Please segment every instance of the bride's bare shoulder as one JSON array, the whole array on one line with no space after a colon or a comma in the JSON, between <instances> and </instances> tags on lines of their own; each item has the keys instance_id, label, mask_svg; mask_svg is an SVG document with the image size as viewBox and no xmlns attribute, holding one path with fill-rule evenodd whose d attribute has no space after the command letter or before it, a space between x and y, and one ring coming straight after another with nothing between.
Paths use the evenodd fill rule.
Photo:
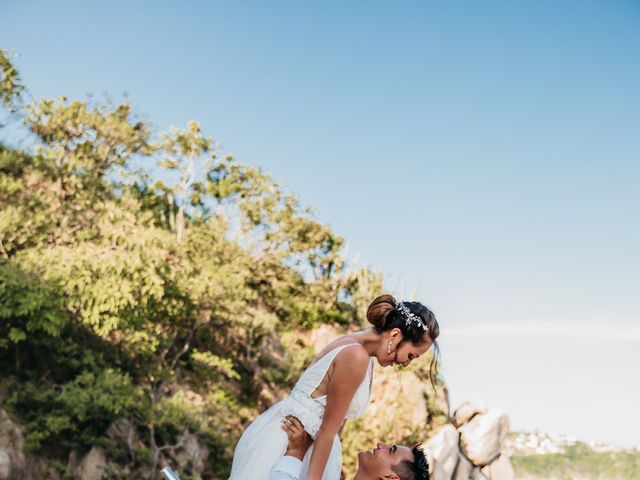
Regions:
<instances>
[{"instance_id":1,"label":"bride's bare shoulder","mask_svg":"<svg viewBox=\"0 0 640 480\"><path fill-rule=\"evenodd\" d=\"M356 339L353 334L348 334L334 340L327 344L318 354L314 362L320 359L335 349L340 348L341 346L353 344L356 345L340 352L339 356L345 356L350 357L354 355L357 356L361 356L364 354L368 357L364 348Z\"/></svg>"}]
</instances>

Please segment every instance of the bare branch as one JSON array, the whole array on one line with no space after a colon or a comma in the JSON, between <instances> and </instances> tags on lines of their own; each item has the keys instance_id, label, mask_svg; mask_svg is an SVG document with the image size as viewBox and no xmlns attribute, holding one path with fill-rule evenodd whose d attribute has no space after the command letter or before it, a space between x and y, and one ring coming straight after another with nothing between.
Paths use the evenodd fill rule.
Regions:
<instances>
[{"instance_id":1,"label":"bare branch","mask_svg":"<svg viewBox=\"0 0 640 480\"><path fill-rule=\"evenodd\" d=\"M178 352L170 365L169 370L172 371L175 367L180 358L189 350L192 341L195 335L197 328L198 324L198 320L197 318L193 321L188 338L182 348Z\"/></svg>"},{"instance_id":2,"label":"bare branch","mask_svg":"<svg viewBox=\"0 0 640 480\"><path fill-rule=\"evenodd\" d=\"M2 241L2 239L0 239L0 249L2 253L3 256L7 259L9 259L9 256L6 250Z\"/></svg>"}]
</instances>

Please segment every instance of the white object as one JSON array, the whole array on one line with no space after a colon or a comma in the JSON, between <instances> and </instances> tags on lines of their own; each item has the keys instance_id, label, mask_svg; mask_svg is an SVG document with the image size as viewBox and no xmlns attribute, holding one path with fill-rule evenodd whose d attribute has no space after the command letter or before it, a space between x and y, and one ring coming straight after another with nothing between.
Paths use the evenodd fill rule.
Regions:
<instances>
[{"instance_id":1,"label":"white object","mask_svg":"<svg viewBox=\"0 0 640 480\"><path fill-rule=\"evenodd\" d=\"M358 344L341 345L333 349L305 370L288 397L274 405L258 416L242 435L235 450L231 473L229 480L268 480L271 472L278 460L285 454L288 442L287 434L280 427L282 418L288 415L296 416L314 439L321 425L326 403L326 395L313 399L311 395L322 381L336 356L345 348ZM363 415L369 403L373 364L374 359L371 359L367 373L362 383L358 388L347 411L346 418L353 419ZM331 452L324 471L323 480L340 480L342 461L342 450L340 438L336 435ZM308 449L304 458L302 478L306 476L313 446Z\"/></svg>"},{"instance_id":2,"label":"white object","mask_svg":"<svg viewBox=\"0 0 640 480\"><path fill-rule=\"evenodd\" d=\"M290 456L284 456L279 459L269 476L269 480L300 480L303 465L301 461L294 457Z\"/></svg>"},{"instance_id":3,"label":"white object","mask_svg":"<svg viewBox=\"0 0 640 480\"><path fill-rule=\"evenodd\" d=\"M162 475L168 480L180 480L180 479L176 473L170 468L166 467L161 470Z\"/></svg>"}]
</instances>

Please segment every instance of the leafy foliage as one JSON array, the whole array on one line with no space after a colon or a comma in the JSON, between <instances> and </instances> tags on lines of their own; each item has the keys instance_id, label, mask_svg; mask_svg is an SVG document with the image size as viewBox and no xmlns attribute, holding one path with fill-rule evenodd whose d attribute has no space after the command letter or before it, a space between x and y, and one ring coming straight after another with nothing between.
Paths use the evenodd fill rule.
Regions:
<instances>
[{"instance_id":1,"label":"leafy foliage","mask_svg":"<svg viewBox=\"0 0 640 480\"><path fill-rule=\"evenodd\" d=\"M9 394L0 397L0 404L26 425L27 447L65 465L69 452L104 443L108 427L123 418L135 426L137 443L126 446L124 455L112 448L110 471L115 479L133 471L150 478L160 463L172 460L185 433L196 435L214 453L204 471L186 470L184 474L218 479L228 472L233 447L245 421L292 384L311 357L309 347L296 341L296 333L326 322L344 325L361 322L363 300L381 283L379 275L364 269L354 272L345 267L343 241L262 170L236 162L194 123L159 135L125 103L114 105L57 98L22 104L24 88L6 52L0 52L0 95L6 109L20 117L30 134L29 149L0 146L0 387Z\"/></svg>"},{"instance_id":2,"label":"leafy foliage","mask_svg":"<svg viewBox=\"0 0 640 480\"><path fill-rule=\"evenodd\" d=\"M6 51L0 50L0 98L5 107L11 111L15 111L21 103L24 86L21 82L19 74L11 62Z\"/></svg>"},{"instance_id":3,"label":"leafy foliage","mask_svg":"<svg viewBox=\"0 0 640 480\"><path fill-rule=\"evenodd\" d=\"M565 451L561 453L533 455L513 455L512 461L517 477L537 478L578 479L601 479L606 480L623 479L627 480L640 479L640 453L636 451L596 452L587 445L579 442L574 445L566 447Z\"/></svg>"}]
</instances>

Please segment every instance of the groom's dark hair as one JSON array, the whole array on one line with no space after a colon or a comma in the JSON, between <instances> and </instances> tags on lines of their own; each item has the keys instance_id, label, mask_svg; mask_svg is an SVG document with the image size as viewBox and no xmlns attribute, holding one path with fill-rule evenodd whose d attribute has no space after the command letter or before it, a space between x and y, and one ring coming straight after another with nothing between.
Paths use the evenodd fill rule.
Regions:
<instances>
[{"instance_id":1,"label":"groom's dark hair","mask_svg":"<svg viewBox=\"0 0 640 480\"><path fill-rule=\"evenodd\" d=\"M422 449L417 446L415 446L411 449L414 456L414 461L404 460L392 467L392 469L398 476L402 480L430 480L429 467L428 461Z\"/></svg>"}]
</instances>

